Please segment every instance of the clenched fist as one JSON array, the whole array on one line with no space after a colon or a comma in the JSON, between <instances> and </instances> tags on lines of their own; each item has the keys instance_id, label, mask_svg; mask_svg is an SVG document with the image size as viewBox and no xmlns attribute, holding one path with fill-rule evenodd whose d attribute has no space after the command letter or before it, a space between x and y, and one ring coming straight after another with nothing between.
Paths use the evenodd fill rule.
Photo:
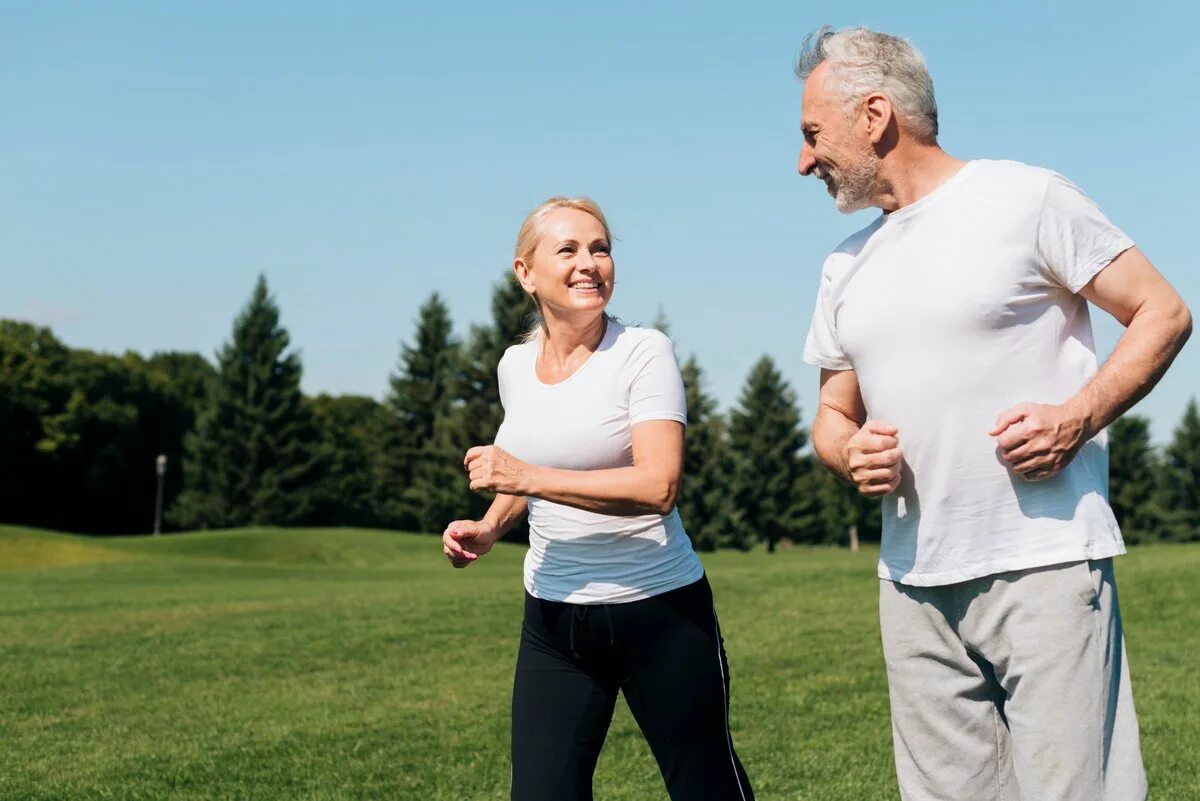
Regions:
<instances>
[{"instance_id":1,"label":"clenched fist","mask_svg":"<svg viewBox=\"0 0 1200 801\"><path fill-rule=\"evenodd\" d=\"M485 490L508 495L528 495L528 481L532 472L531 466L523 462L497 446L476 446L467 451L463 465L469 475L470 489L474 491Z\"/></svg>"},{"instance_id":2,"label":"clenched fist","mask_svg":"<svg viewBox=\"0 0 1200 801\"><path fill-rule=\"evenodd\" d=\"M1085 441L1084 423L1062 406L1028 403L1022 403L1002 413L989 435L996 438L1000 456L1013 472L1030 481L1044 480L1057 474L1072 460Z\"/></svg>"},{"instance_id":3,"label":"clenched fist","mask_svg":"<svg viewBox=\"0 0 1200 801\"><path fill-rule=\"evenodd\" d=\"M898 429L892 424L881 421L867 421L854 436L847 441L842 454L850 476L862 495L873 498L887 495L897 488L901 479L901 467L903 455L897 439Z\"/></svg>"}]
</instances>

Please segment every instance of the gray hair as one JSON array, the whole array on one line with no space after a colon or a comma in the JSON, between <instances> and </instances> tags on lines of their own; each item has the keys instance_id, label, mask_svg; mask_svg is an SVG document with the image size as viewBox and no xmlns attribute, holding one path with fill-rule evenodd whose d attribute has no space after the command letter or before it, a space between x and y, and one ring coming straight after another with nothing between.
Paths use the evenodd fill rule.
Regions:
<instances>
[{"instance_id":1,"label":"gray hair","mask_svg":"<svg viewBox=\"0 0 1200 801\"><path fill-rule=\"evenodd\" d=\"M848 111L869 94L876 92L887 95L897 116L904 120L909 131L921 141L934 142L938 132L937 109L932 82L924 58L909 41L862 27L836 30L829 26L824 26L806 37L795 65L795 74L805 81L818 66L827 60L830 64L830 85L841 94Z\"/></svg>"}]
</instances>

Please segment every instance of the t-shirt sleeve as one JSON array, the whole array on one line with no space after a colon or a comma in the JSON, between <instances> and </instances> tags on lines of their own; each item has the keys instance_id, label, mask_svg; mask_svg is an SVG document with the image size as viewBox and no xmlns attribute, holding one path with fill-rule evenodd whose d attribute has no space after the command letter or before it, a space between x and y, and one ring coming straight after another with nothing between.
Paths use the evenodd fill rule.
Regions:
<instances>
[{"instance_id":1,"label":"t-shirt sleeve","mask_svg":"<svg viewBox=\"0 0 1200 801\"><path fill-rule=\"evenodd\" d=\"M1045 193L1038 224L1037 249L1041 269L1053 280L1074 293L1078 293L1105 267L1123 252L1133 246L1133 241L1104 215L1096 203L1063 176L1052 173Z\"/></svg>"},{"instance_id":2,"label":"t-shirt sleeve","mask_svg":"<svg viewBox=\"0 0 1200 801\"><path fill-rule=\"evenodd\" d=\"M822 273L811 324L805 343L803 357L805 362L821 368L840 371L851 370L853 366L839 344L831 295L833 282L829 270L830 263L828 259Z\"/></svg>"},{"instance_id":3,"label":"t-shirt sleeve","mask_svg":"<svg viewBox=\"0 0 1200 801\"><path fill-rule=\"evenodd\" d=\"M497 367L497 376L499 400L502 410L506 409L509 391L507 377L511 360L507 353L501 359ZM505 424L507 418L505 414L495 436L494 445L511 452L512 448L511 438Z\"/></svg>"},{"instance_id":4,"label":"t-shirt sleeve","mask_svg":"<svg viewBox=\"0 0 1200 801\"><path fill-rule=\"evenodd\" d=\"M668 337L655 331L637 345L629 364L631 375L629 403L630 425L650 420L673 420L686 425L687 419L686 398L682 378L672 343Z\"/></svg>"}]
</instances>

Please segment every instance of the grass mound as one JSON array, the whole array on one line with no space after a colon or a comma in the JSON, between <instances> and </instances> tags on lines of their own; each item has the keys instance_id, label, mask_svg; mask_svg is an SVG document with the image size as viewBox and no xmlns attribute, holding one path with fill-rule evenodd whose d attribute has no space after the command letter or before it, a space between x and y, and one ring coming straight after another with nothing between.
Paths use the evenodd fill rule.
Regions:
<instances>
[{"instance_id":1,"label":"grass mound","mask_svg":"<svg viewBox=\"0 0 1200 801\"><path fill-rule=\"evenodd\" d=\"M35 568L109 562L131 558L127 553L105 546L101 541L65 534L29 528L9 526L0 526L0 570Z\"/></svg>"}]
</instances>

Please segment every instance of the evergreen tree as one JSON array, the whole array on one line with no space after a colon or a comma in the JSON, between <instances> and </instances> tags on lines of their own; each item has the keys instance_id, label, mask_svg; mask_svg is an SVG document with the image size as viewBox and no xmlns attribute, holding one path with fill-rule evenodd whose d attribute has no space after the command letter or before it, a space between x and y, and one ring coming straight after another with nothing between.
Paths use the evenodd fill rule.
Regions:
<instances>
[{"instance_id":1,"label":"evergreen tree","mask_svg":"<svg viewBox=\"0 0 1200 801\"><path fill-rule=\"evenodd\" d=\"M383 406L372 398L357 396L333 396L322 394L308 401L319 431L323 458L328 467L314 492L316 507L312 519L315 525L354 526L375 526L374 488L371 470L378 444L375 436L379 429Z\"/></svg>"},{"instance_id":2,"label":"evergreen tree","mask_svg":"<svg viewBox=\"0 0 1200 801\"><path fill-rule=\"evenodd\" d=\"M510 272L494 286L491 301L492 322L488 325L473 326L463 357L455 393L461 404L461 444L468 447L492 443L503 418L503 410L500 403L497 367L507 348L521 341L530 326L534 309L531 299Z\"/></svg>"},{"instance_id":3,"label":"evergreen tree","mask_svg":"<svg viewBox=\"0 0 1200 801\"><path fill-rule=\"evenodd\" d=\"M733 501L741 516L731 545L745 548L761 537L772 552L783 537L794 538L798 481L804 473L804 464L799 452L807 443L807 434L801 426L795 394L769 357L763 356L753 367L746 381L738 406L730 415L730 440L736 462L733 483Z\"/></svg>"},{"instance_id":4,"label":"evergreen tree","mask_svg":"<svg viewBox=\"0 0 1200 801\"><path fill-rule=\"evenodd\" d=\"M1176 541L1187 541L1200 540L1200 413L1194 398L1189 402L1179 426L1175 430L1171 444L1166 448L1161 473L1161 494L1164 513L1164 533L1166 538Z\"/></svg>"},{"instance_id":5,"label":"evergreen tree","mask_svg":"<svg viewBox=\"0 0 1200 801\"><path fill-rule=\"evenodd\" d=\"M850 529L855 528L859 541L880 541L883 509L879 500L863 496L856 487L845 483L816 460L814 455L811 469L803 474L798 483L797 497L807 498L803 520L797 523L804 535L797 539L814 544L832 544L845 545L850 542Z\"/></svg>"},{"instance_id":6,"label":"evergreen tree","mask_svg":"<svg viewBox=\"0 0 1200 801\"><path fill-rule=\"evenodd\" d=\"M683 470L678 506L684 527L697 550L710 551L733 543L737 526L731 491L731 482L734 465L723 417L717 413L715 400L704 392L702 371L693 355L681 367L687 402L687 422Z\"/></svg>"},{"instance_id":7,"label":"evergreen tree","mask_svg":"<svg viewBox=\"0 0 1200 801\"><path fill-rule=\"evenodd\" d=\"M455 390L459 383L460 345L453 335L448 308L435 292L420 309L414 343L402 345L398 367L391 377L379 439L381 446L376 473L378 517L390 527L437 531L449 520L438 522L428 510L427 495L440 493L451 474L449 467L453 466L461 478L461 453L450 447L444 432L447 418L455 409Z\"/></svg>"},{"instance_id":8,"label":"evergreen tree","mask_svg":"<svg viewBox=\"0 0 1200 801\"><path fill-rule=\"evenodd\" d=\"M1149 420L1145 417L1126 415L1116 420L1108 429L1109 447L1109 495L1112 508L1127 543L1143 542L1159 538L1161 534L1161 513L1155 497L1156 481L1161 474L1161 468L1150 441Z\"/></svg>"},{"instance_id":9,"label":"evergreen tree","mask_svg":"<svg viewBox=\"0 0 1200 801\"><path fill-rule=\"evenodd\" d=\"M232 338L218 353L218 374L208 402L186 440L185 489L173 507L171 518L181 527L195 528L305 523L313 507L312 490L321 473L315 426L300 389L302 366L297 352L288 352L289 335L281 325L278 307L269 293L265 277L260 276L252 296L234 324Z\"/></svg>"},{"instance_id":10,"label":"evergreen tree","mask_svg":"<svg viewBox=\"0 0 1200 801\"><path fill-rule=\"evenodd\" d=\"M510 271L492 289L490 324L473 326L463 354L455 388L457 407L438 435L444 442L444 447L458 454L453 466L455 473L452 481L442 487L445 494L436 503L443 509L452 509L451 518L481 518L493 499L491 494L471 492L461 469L461 457L471 446L492 444L503 418L503 409L500 402L497 368L507 348L520 342L532 324L534 308L532 301ZM508 541L527 540L527 531L523 522L506 535Z\"/></svg>"}]
</instances>

